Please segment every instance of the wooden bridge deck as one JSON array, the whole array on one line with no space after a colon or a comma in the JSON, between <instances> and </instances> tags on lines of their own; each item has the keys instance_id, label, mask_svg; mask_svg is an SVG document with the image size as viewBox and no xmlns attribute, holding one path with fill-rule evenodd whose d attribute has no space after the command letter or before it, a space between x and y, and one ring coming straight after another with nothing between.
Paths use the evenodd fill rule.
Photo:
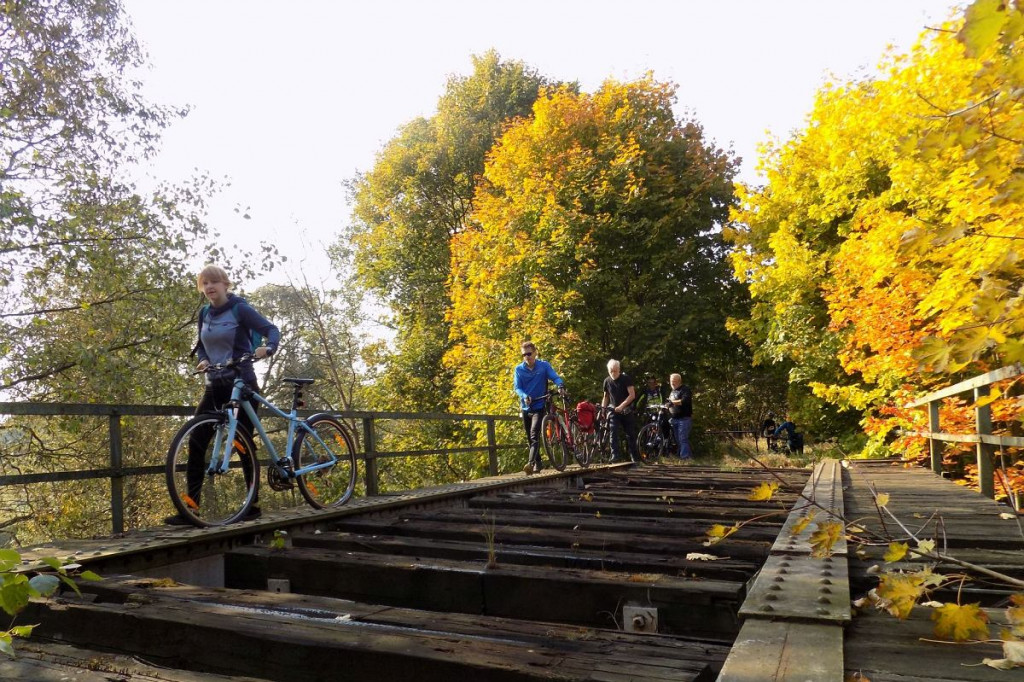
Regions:
<instances>
[{"instance_id":1,"label":"wooden bridge deck","mask_svg":"<svg viewBox=\"0 0 1024 682\"><path fill-rule=\"evenodd\" d=\"M909 624L871 613L843 618L851 597L872 587L873 548L861 559L851 546L826 565L815 559L812 612L800 613L801 593L774 603L763 581L796 572L807 559L805 542L781 532L802 506L797 492L811 490L865 525L877 522L868 486L891 494L890 507L903 519L942 510L949 546L967 560L1024 576L1024 546L1015 523L999 517L1007 509L924 471L861 463L844 470L832 462L833 483L820 470L724 471L669 463L641 468L615 467L527 478L517 475L357 502L340 510L279 515L221 530L162 529L119 538L38 548L39 556L72 554L108 578L83 586L84 598L33 604L23 620L41 623L19 659L0 662L0 679L61 679L73 671L75 680L406 680L731 680L836 679L860 671L870 680L1003 680L1008 673L959 665L999 655L991 650L966 655L963 647L918 643L928 614L915 612ZM981 600L995 612L1007 592L989 584L967 583L969 601ZM759 516L722 544L704 546L705 533L714 523L727 526ZM763 480L786 484L770 502L751 502L748 492ZM274 550L268 541L279 528L288 528L288 547ZM643 632L647 616L657 617L656 633ZM785 589L799 589L800 580L790 580Z\"/></svg>"}]
</instances>

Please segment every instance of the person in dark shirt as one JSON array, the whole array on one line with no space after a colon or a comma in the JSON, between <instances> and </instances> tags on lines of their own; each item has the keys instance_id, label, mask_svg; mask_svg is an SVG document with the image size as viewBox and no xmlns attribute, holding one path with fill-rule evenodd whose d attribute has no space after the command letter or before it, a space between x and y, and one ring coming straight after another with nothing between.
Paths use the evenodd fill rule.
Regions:
<instances>
[{"instance_id":1,"label":"person in dark shirt","mask_svg":"<svg viewBox=\"0 0 1024 682\"><path fill-rule=\"evenodd\" d=\"M689 387L683 385L681 374L671 374L670 379L671 391L669 395L670 413L670 423L675 433L678 446L678 455L681 460L692 460L692 452L689 440L689 436L692 426L692 393Z\"/></svg>"},{"instance_id":2,"label":"person in dark shirt","mask_svg":"<svg viewBox=\"0 0 1024 682\"><path fill-rule=\"evenodd\" d=\"M647 381L647 386L643 394L637 402L637 410L642 410L659 406L665 402L665 396L660 383L656 377L649 377Z\"/></svg>"},{"instance_id":3,"label":"person in dark shirt","mask_svg":"<svg viewBox=\"0 0 1024 682\"><path fill-rule=\"evenodd\" d=\"M762 422L759 435L763 436L766 440L767 449L770 451L776 449L776 439L774 434L778 424L774 421L774 412L769 412L763 422Z\"/></svg>"},{"instance_id":4,"label":"person in dark shirt","mask_svg":"<svg viewBox=\"0 0 1024 682\"><path fill-rule=\"evenodd\" d=\"M635 463L639 463L639 455L637 445L637 431L636 424L633 418L634 404L637 397L633 380L626 374L621 371L620 361L612 359L607 364L609 376L604 379L603 389L602 406L612 405L613 409L611 428L611 436L612 462L619 462L624 460L619 451L618 435L620 429L625 432L630 459Z\"/></svg>"}]
</instances>

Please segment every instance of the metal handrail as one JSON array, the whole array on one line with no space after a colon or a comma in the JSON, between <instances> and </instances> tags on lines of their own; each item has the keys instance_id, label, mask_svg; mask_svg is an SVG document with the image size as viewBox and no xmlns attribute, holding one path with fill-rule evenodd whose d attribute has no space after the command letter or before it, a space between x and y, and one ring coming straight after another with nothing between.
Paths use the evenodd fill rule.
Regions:
<instances>
[{"instance_id":1,"label":"metal handrail","mask_svg":"<svg viewBox=\"0 0 1024 682\"><path fill-rule=\"evenodd\" d=\"M976 447L979 484L981 493L993 499L995 495L993 455L998 447L1024 447L1024 438L1012 436L998 436L992 434L991 407L987 404L977 405L978 401L990 393L989 385L1024 375L1024 363L1017 363L963 381L927 394L906 405L907 408L928 407L929 430L909 433L926 438L929 444L930 466L935 473L941 475L943 471L942 456L945 442L975 443ZM972 392L975 403L975 434L952 434L941 431L939 409L943 399Z\"/></svg>"},{"instance_id":2,"label":"metal handrail","mask_svg":"<svg viewBox=\"0 0 1024 682\"><path fill-rule=\"evenodd\" d=\"M366 494L371 497L379 494L377 459L484 452L488 453L488 470L490 475L498 475L498 450L526 447L523 443L501 444L497 442L495 424L500 421L519 421L519 417L507 415L353 411L331 411L334 416L352 422L361 422L362 432L359 436L362 451L355 454L364 461ZM196 408L183 406L73 403L0 402L0 415L25 416L86 416L109 417L109 466L103 468L0 476L0 487L7 486L94 479L109 479L112 534L124 533L124 482L127 477L162 474L164 465L125 467L122 442L121 416L192 416ZM486 425L487 445L467 447L387 451L377 450L377 422L390 420L449 421L483 421ZM300 416L308 416L313 411L300 411Z\"/></svg>"}]
</instances>

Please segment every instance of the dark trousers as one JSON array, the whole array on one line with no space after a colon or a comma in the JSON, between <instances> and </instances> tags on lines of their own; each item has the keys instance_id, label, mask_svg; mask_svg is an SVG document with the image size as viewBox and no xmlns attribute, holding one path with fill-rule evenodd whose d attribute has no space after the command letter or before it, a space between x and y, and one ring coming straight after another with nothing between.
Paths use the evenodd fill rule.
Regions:
<instances>
[{"instance_id":1,"label":"dark trousers","mask_svg":"<svg viewBox=\"0 0 1024 682\"><path fill-rule=\"evenodd\" d=\"M628 450L631 460L636 461L640 458L637 449L637 429L633 414L627 414L613 413L611 424L611 447L613 459L617 459L620 457L619 448L619 433L620 429L625 432Z\"/></svg>"},{"instance_id":2,"label":"dark trousers","mask_svg":"<svg viewBox=\"0 0 1024 682\"><path fill-rule=\"evenodd\" d=\"M197 428L191 433L189 443L189 454L186 470L187 487L189 496L198 503L207 469L206 453L215 432L212 427ZM220 410L230 399L233 386L209 385L205 390L196 411L196 415ZM240 408L238 414L238 429L244 430L255 447L253 436L254 429L248 414ZM243 458L243 472L247 483L251 483L252 471L247 458ZM258 403L250 399L250 404L254 410L258 409ZM253 385L249 387L258 391L258 387ZM258 495L254 499L254 503L258 501Z\"/></svg>"},{"instance_id":3,"label":"dark trousers","mask_svg":"<svg viewBox=\"0 0 1024 682\"><path fill-rule=\"evenodd\" d=\"M523 411L522 414L524 429L528 438L529 446L529 463L537 467L542 466L540 451L540 445L542 422L544 411Z\"/></svg>"}]
</instances>

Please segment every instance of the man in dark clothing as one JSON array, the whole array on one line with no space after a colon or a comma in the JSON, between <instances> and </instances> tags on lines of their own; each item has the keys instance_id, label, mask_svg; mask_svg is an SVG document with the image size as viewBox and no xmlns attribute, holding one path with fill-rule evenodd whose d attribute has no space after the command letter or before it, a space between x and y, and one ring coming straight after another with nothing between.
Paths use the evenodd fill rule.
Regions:
<instances>
[{"instance_id":1,"label":"man in dark clothing","mask_svg":"<svg viewBox=\"0 0 1024 682\"><path fill-rule=\"evenodd\" d=\"M619 360L609 360L607 367L609 376L604 380L603 389L602 406L612 405L613 409L611 428L611 438L612 462L624 461L619 452L618 434L620 429L625 432L630 459L635 463L639 463L639 455L637 447L637 429L633 416L634 402L637 398L633 380L626 374L622 372Z\"/></svg>"},{"instance_id":2,"label":"man in dark clothing","mask_svg":"<svg viewBox=\"0 0 1024 682\"><path fill-rule=\"evenodd\" d=\"M689 436L692 426L692 393L689 387L684 385L680 374L672 374L670 378L671 391L669 395L670 413L670 423L675 433L678 446L678 455L681 460L688 460L692 458L692 452L689 441Z\"/></svg>"},{"instance_id":3,"label":"man in dark clothing","mask_svg":"<svg viewBox=\"0 0 1024 682\"><path fill-rule=\"evenodd\" d=\"M774 434L777 439L784 431L787 435L787 444L791 453L803 454L803 435L797 432L795 425L787 416L781 425L779 425Z\"/></svg>"}]
</instances>

